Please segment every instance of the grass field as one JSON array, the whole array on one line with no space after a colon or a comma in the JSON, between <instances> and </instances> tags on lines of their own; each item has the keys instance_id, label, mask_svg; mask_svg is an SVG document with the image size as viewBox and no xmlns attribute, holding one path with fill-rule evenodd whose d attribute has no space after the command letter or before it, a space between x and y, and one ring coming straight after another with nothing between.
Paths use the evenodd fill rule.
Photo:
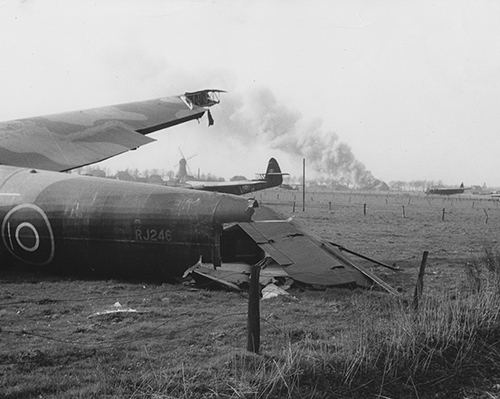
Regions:
<instances>
[{"instance_id":1,"label":"grass field","mask_svg":"<svg viewBox=\"0 0 500 399\"><path fill-rule=\"evenodd\" d=\"M137 398L261 398L270 397L315 398L402 397L491 398L500 395L500 371L498 261L496 255L500 226L500 203L485 198L459 197L445 198L403 194L343 193L307 193L306 211L302 213L301 192L270 190L256 194L257 199L294 220L305 230L388 263L395 263L402 268L397 272L373 266L376 273L402 292L402 300L397 301L382 292L361 290L331 289L320 291L290 289L291 295L261 302L261 356L246 353L247 294L198 289L188 285L154 284L149 282L78 280L8 269L1 273L0 310L0 398L132 397ZM406 306L411 298L423 250L430 251L424 286L424 299L417 314ZM134 313L93 315L117 303L138 310Z\"/></svg>"}]
</instances>

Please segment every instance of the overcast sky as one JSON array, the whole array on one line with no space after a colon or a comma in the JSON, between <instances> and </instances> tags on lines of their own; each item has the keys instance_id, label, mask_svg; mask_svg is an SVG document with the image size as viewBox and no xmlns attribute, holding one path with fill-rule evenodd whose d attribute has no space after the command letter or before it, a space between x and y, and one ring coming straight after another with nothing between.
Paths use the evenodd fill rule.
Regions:
<instances>
[{"instance_id":1,"label":"overcast sky","mask_svg":"<svg viewBox=\"0 0 500 399\"><path fill-rule=\"evenodd\" d=\"M239 173L249 177L264 170L268 157L276 156L284 170L300 175L301 156L279 147L280 140L269 143L269 134L230 132L223 118L232 117L224 107L224 99L232 111L236 102L245 110L247 98L255 103L261 93L271 98L274 109L301 120L300 126L316 124L322 137L335 134L374 175L383 180L440 179L449 184L483 184L500 186L500 3L496 1L352 1L92 1L0 1L0 120L5 120L157 97L212 87L225 89L230 92L213 111L216 126L208 128L205 120L171 128L154 135L159 141L105 163L112 168L172 168L179 159L178 146L186 155L199 154L189 162L192 168L228 177ZM250 112L258 120L260 113Z\"/></svg>"}]
</instances>

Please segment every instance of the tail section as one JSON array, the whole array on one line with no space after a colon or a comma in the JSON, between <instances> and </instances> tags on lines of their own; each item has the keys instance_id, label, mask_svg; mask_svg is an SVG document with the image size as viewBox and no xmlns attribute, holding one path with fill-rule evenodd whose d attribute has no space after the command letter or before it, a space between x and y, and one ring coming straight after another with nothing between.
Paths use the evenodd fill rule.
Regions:
<instances>
[{"instance_id":1,"label":"tail section","mask_svg":"<svg viewBox=\"0 0 500 399\"><path fill-rule=\"evenodd\" d=\"M271 158L268 163L268 165L265 176L265 179L269 186L270 187L278 186L282 184L283 180L283 175L288 175L288 173L282 173L278 163L275 158Z\"/></svg>"}]
</instances>

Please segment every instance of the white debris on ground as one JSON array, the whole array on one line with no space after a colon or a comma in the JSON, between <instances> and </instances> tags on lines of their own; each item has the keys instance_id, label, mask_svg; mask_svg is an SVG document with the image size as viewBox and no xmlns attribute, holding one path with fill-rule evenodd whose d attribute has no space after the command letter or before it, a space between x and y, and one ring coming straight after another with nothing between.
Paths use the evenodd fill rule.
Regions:
<instances>
[{"instance_id":1,"label":"white debris on ground","mask_svg":"<svg viewBox=\"0 0 500 399\"><path fill-rule=\"evenodd\" d=\"M119 302L115 302L111 307L102 311L99 311L92 314L87 317L92 317L110 314L121 313L137 313L137 310L129 307L123 307Z\"/></svg>"},{"instance_id":2,"label":"white debris on ground","mask_svg":"<svg viewBox=\"0 0 500 399\"><path fill-rule=\"evenodd\" d=\"M268 299L276 297L280 295L289 295L289 293L283 289L272 283L267 285L261 291L262 295L262 299Z\"/></svg>"}]
</instances>

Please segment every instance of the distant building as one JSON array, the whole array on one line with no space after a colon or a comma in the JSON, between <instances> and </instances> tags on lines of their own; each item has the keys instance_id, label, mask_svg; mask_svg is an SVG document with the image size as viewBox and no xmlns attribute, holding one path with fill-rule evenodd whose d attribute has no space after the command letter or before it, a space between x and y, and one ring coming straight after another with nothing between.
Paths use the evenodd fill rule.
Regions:
<instances>
[{"instance_id":1,"label":"distant building","mask_svg":"<svg viewBox=\"0 0 500 399\"><path fill-rule=\"evenodd\" d=\"M128 181L134 181L136 180L129 172L125 170L126 171L120 171L116 173L115 178L115 179L119 180Z\"/></svg>"},{"instance_id":2,"label":"distant building","mask_svg":"<svg viewBox=\"0 0 500 399\"><path fill-rule=\"evenodd\" d=\"M237 175L230 178L230 181L239 181L246 180L248 179L244 176Z\"/></svg>"},{"instance_id":3,"label":"distant building","mask_svg":"<svg viewBox=\"0 0 500 399\"><path fill-rule=\"evenodd\" d=\"M150 175L147 179L147 182L152 184L156 184L163 185L164 183L164 182L161 176L157 174L152 174L154 175Z\"/></svg>"}]
</instances>

